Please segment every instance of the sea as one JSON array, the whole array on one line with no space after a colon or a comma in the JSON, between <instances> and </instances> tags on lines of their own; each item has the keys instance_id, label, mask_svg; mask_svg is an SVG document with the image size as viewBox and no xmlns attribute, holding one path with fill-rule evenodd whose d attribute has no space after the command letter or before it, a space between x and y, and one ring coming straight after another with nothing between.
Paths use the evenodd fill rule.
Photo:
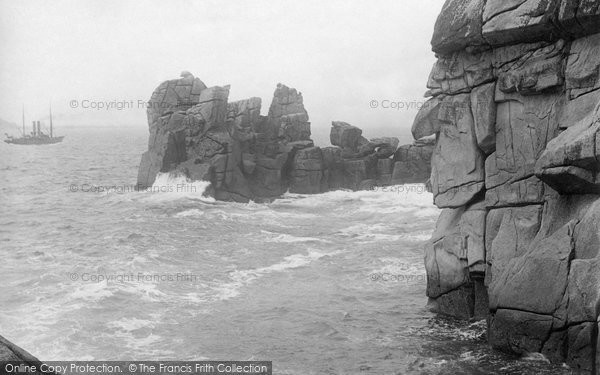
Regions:
<instances>
[{"instance_id":1,"label":"sea","mask_svg":"<svg viewBox=\"0 0 600 375\"><path fill-rule=\"evenodd\" d=\"M165 174L159 175L152 189L134 191L140 158L147 145L147 131L144 127L64 128L65 140L60 144L40 146L0 145L0 334L44 361L70 360L272 360L274 374L571 374L566 365L551 365L542 355L512 356L492 350L486 343L486 322L461 321L435 315L427 309L424 245L431 234L440 211L432 203L432 195L421 185L402 185L363 191L335 191L317 195L286 194L270 203L233 203L216 201L204 195L208 183Z\"/></svg>"}]
</instances>

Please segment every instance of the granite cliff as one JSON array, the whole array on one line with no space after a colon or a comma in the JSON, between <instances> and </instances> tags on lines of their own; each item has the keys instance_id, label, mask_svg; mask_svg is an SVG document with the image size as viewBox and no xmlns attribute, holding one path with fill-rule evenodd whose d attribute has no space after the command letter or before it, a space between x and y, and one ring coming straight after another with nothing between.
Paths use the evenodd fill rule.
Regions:
<instances>
[{"instance_id":1,"label":"granite cliff","mask_svg":"<svg viewBox=\"0 0 600 375\"><path fill-rule=\"evenodd\" d=\"M426 96L430 98L416 118L412 130L415 139L435 135L431 180L435 204L443 210L424 254L428 277L427 294L434 311L463 318L486 318L488 322L488 340L493 347L512 353L541 352L553 362L563 362L580 371L597 374L600 368L599 336L600 284L600 0L447 0L436 23L431 46L438 59L429 77Z\"/></svg>"},{"instance_id":2,"label":"granite cliff","mask_svg":"<svg viewBox=\"0 0 600 375\"><path fill-rule=\"evenodd\" d=\"M17 346L0 335L0 363L5 364L9 363L15 366L19 366L23 365L32 367L35 366L38 371L34 372L27 372L26 370L22 370L21 372L33 375L40 375L45 374L54 375L54 372L43 372L39 371L41 363L38 359L23 349ZM6 373L6 370L3 366L0 373Z\"/></svg>"},{"instance_id":3,"label":"granite cliff","mask_svg":"<svg viewBox=\"0 0 600 375\"><path fill-rule=\"evenodd\" d=\"M211 193L216 199L243 202L276 198L286 192L312 194L338 189L368 189L374 186L405 183L427 182L430 174L430 163L434 139L430 137L399 147L399 139L389 137L368 139L362 136L362 129L340 121L333 121L330 135L331 147L316 147L311 139L309 116L303 104L302 93L279 83L266 116L261 116L261 99L257 97L228 103L229 86L208 88L200 79L185 71L180 78L164 82L154 91L148 105L147 113L150 133L148 149L143 155L138 174L138 187L143 188L153 185L158 172L181 174L192 180L211 181Z\"/></svg>"}]
</instances>

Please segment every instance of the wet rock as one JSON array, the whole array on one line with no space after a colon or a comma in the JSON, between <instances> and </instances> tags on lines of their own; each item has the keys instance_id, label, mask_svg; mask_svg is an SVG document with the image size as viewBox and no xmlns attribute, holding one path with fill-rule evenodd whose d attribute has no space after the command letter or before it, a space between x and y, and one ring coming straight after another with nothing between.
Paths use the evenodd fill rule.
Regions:
<instances>
[{"instance_id":1,"label":"wet rock","mask_svg":"<svg viewBox=\"0 0 600 375\"><path fill-rule=\"evenodd\" d=\"M425 249L425 264L427 272L427 296L436 301L437 312L466 318L479 317L487 312L487 292L484 287L482 277L485 270L485 256L484 235L486 216L486 210L482 204L478 203L467 208L447 209L443 210L436 225L436 229Z\"/></svg>"},{"instance_id":2,"label":"wet rock","mask_svg":"<svg viewBox=\"0 0 600 375\"><path fill-rule=\"evenodd\" d=\"M435 298L456 288L470 281L469 273L480 273L482 276L485 268L485 256L484 235L486 211L484 206L479 203L466 208L444 209L438 220L435 231L426 248L426 266L428 273L428 297Z\"/></svg>"},{"instance_id":3,"label":"wet rock","mask_svg":"<svg viewBox=\"0 0 600 375\"><path fill-rule=\"evenodd\" d=\"M0 360L3 364L3 371L4 369L4 365L8 362L15 362L18 364L22 363L31 366L35 366L38 370L42 364L42 362L32 355L23 349L14 344L6 339L0 335ZM53 372L43 372L38 371L34 372L28 372L26 373L34 375L51 374L56 374Z\"/></svg>"},{"instance_id":4,"label":"wet rock","mask_svg":"<svg viewBox=\"0 0 600 375\"><path fill-rule=\"evenodd\" d=\"M490 317L489 342L495 348L507 352L520 354L541 351L546 338L550 336L553 320L551 316L522 311L506 309L499 309Z\"/></svg>"},{"instance_id":5,"label":"wet rock","mask_svg":"<svg viewBox=\"0 0 600 375\"><path fill-rule=\"evenodd\" d=\"M568 346L567 359L571 366L571 367L580 372L592 373L595 367L594 364L594 359L596 348L596 339L598 335L596 329L596 322L588 322L573 326L568 328Z\"/></svg>"}]
</instances>

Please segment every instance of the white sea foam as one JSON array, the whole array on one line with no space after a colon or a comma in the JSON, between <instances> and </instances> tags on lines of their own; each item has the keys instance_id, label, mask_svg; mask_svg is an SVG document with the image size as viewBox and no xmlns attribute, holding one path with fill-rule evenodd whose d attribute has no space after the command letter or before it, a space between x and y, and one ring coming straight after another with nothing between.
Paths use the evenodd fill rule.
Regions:
<instances>
[{"instance_id":1,"label":"white sea foam","mask_svg":"<svg viewBox=\"0 0 600 375\"><path fill-rule=\"evenodd\" d=\"M128 318L124 317L124 318L106 323L106 327L119 330L126 332L130 332L138 329L145 328L154 328L155 326L154 322L148 320L140 319L134 317Z\"/></svg>"},{"instance_id":2,"label":"white sea foam","mask_svg":"<svg viewBox=\"0 0 600 375\"><path fill-rule=\"evenodd\" d=\"M232 281L221 285L215 288L218 300L225 300L233 298L239 295L239 289L247 285L253 281L265 275L275 272L282 272L287 270L301 267L306 265L325 256L331 256L341 253L339 251L328 253L324 253L313 250L309 250L308 254L295 254L285 257L281 262L265 267L255 269L243 270L235 270L229 275Z\"/></svg>"},{"instance_id":3,"label":"white sea foam","mask_svg":"<svg viewBox=\"0 0 600 375\"><path fill-rule=\"evenodd\" d=\"M406 233L396 233L399 231L396 227L384 224L361 224L363 223L350 226L339 230L336 234L340 236L353 238L354 240L374 242L392 242L402 240L414 242L420 242L428 240L431 236L432 231L425 231Z\"/></svg>"},{"instance_id":4,"label":"white sea foam","mask_svg":"<svg viewBox=\"0 0 600 375\"><path fill-rule=\"evenodd\" d=\"M318 208L329 207L340 210L343 215L349 214L344 208L353 203L358 203L352 209L358 212L362 212L378 214L404 214L412 212L421 216L435 216L439 215L439 210L433 206L433 195L426 191L423 184L413 184L411 185L400 185L381 187L371 190L356 191L338 190L315 195L307 195L286 193L282 199L275 201L272 205L290 206L304 208Z\"/></svg>"},{"instance_id":5,"label":"white sea foam","mask_svg":"<svg viewBox=\"0 0 600 375\"><path fill-rule=\"evenodd\" d=\"M425 276L425 270L424 265L422 261L416 261L408 259L388 257L383 257L378 260L384 265L380 268L372 271L372 273L379 274L402 275L415 275L413 276L421 275Z\"/></svg>"},{"instance_id":6,"label":"white sea foam","mask_svg":"<svg viewBox=\"0 0 600 375\"><path fill-rule=\"evenodd\" d=\"M210 185L210 181L193 181L182 175L178 175L170 173L158 173L152 187L139 191L142 193L149 194L149 200L155 203L180 199L192 199L201 201L207 203L215 203L214 198L204 195L207 189Z\"/></svg>"},{"instance_id":7,"label":"white sea foam","mask_svg":"<svg viewBox=\"0 0 600 375\"><path fill-rule=\"evenodd\" d=\"M200 217L205 215L205 211L198 209L190 209L178 213L174 216L177 217Z\"/></svg>"},{"instance_id":8,"label":"white sea foam","mask_svg":"<svg viewBox=\"0 0 600 375\"><path fill-rule=\"evenodd\" d=\"M100 282L81 283L69 296L72 299L81 299L92 302L98 302L101 300L112 296L113 292L109 288L107 280Z\"/></svg>"},{"instance_id":9,"label":"white sea foam","mask_svg":"<svg viewBox=\"0 0 600 375\"><path fill-rule=\"evenodd\" d=\"M521 358L521 359L526 361L541 362L550 363L550 360L545 356L541 353L528 353Z\"/></svg>"},{"instance_id":10,"label":"white sea foam","mask_svg":"<svg viewBox=\"0 0 600 375\"><path fill-rule=\"evenodd\" d=\"M282 233L275 233L261 229L261 233L265 234L269 237L266 240L267 242L290 243L317 242L328 243L331 241L314 237L299 237L288 234Z\"/></svg>"}]
</instances>

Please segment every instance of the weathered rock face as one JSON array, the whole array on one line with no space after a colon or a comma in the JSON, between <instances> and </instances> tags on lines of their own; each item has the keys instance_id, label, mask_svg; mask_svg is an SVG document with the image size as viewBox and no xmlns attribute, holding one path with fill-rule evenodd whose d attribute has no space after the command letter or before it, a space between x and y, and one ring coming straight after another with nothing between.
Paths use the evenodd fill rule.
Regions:
<instances>
[{"instance_id":1,"label":"weathered rock face","mask_svg":"<svg viewBox=\"0 0 600 375\"><path fill-rule=\"evenodd\" d=\"M493 347L516 353L541 352L554 362L564 362L585 373L597 372L600 368L600 357L598 328L600 306L600 0L447 0L436 24L432 45L439 58L427 82L429 100L416 117L412 130L415 139L437 134L432 160L432 188L435 204L443 209L434 234L425 251L430 305L439 312L467 318L488 315L489 340Z\"/></svg>"},{"instance_id":2,"label":"weathered rock face","mask_svg":"<svg viewBox=\"0 0 600 375\"><path fill-rule=\"evenodd\" d=\"M281 84L277 86L267 116L261 116L261 98L254 98L228 103L229 87L208 87L189 72L183 72L180 79L163 82L153 93L147 110L150 134L148 151L143 154L138 174L138 187L144 188L152 185L158 173L176 173L192 180L211 181L210 192L216 199L241 202L276 198L288 191L295 193L314 194L336 189L368 189L375 185L387 185L393 183L424 183L430 178L431 140L403 146L406 152L396 155L399 143L398 138L388 137L369 139L363 138L361 129L344 122L333 121L331 131L331 142L335 147L318 148L312 142L309 118L300 92Z\"/></svg>"},{"instance_id":3,"label":"weathered rock face","mask_svg":"<svg viewBox=\"0 0 600 375\"><path fill-rule=\"evenodd\" d=\"M34 372L26 372L33 375L52 374L56 374L53 372L43 372L39 371L40 366L42 362L29 353L23 349L17 346L6 339L0 335L0 362L5 363L10 362L16 365L24 364L30 366L35 366L38 371Z\"/></svg>"}]
</instances>

